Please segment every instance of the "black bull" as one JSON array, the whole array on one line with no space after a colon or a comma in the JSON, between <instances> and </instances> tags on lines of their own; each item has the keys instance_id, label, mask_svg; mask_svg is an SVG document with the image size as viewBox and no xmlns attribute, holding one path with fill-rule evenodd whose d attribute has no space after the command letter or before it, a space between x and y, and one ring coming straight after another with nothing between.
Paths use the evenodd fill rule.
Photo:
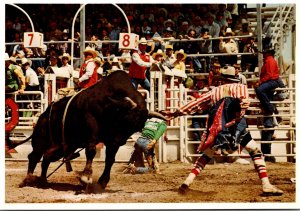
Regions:
<instances>
[{"instance_id":1,"label":"black bull","mask_svg":"<svg viewBox=\"0 0 300 211\"><path fill-rule=\"evenodd\" d=\"M20 187L27 185L35 185L33 173L38 163L43 156L42 165L42 170L40 180L46 182L48 168L51 162L54 162L62 158L72 157L72 154L79 148L85 148L86 159L86 163L81 180L87 183L91 182L92 168L92 162L96 153L96 146L99 142L103 142L106 147L105 167L103 173L97 182L100 189L104 190L110 179L110 173L112 166L115 161L115 156L120 146L124 145L129 137L134 133L142 129L147 118L154 116L164 118L159 113L149 112L146 107L145 99L132 85L127 73L120 71L116 71L98 83L80 92L74 98L66 97L50 105L44 113L39 118L32 135L32 144L33 150L28 156L29 162L27 175Z\"/></svg>"}]
</instances>

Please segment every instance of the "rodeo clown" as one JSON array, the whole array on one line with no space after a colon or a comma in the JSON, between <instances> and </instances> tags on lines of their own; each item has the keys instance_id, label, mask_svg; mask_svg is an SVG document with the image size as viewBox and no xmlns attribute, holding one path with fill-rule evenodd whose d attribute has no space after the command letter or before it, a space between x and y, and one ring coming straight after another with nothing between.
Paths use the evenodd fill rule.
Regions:
<instances>
[{"instance_id":1,"label":"rodeo clown","mask_svg":"<svg viewBox=\"0 0 300 211\"><path fill-rule=\"evenodd\" d=\"M124 173L141 174L151 172L155 173L160 174L159 166L154 152L155 145L159 139L164 133L166 130L167 126L165 121L161 119L153 117L147 120L143 129L141 135L137 140L134 146L134 150L131 156L127 166L123 172ZM145 157L148 164L148 168L144 166L144 162L143 153Z\"/></svg>"},{"instance_id":2,"label":"rodeo clown","mask_svg":"<svg viewBox=\"0 0 300 211\"><path fill-rule=\"evenodd\" d=\"M252 138L250 133L246 130L247 124L244 115L250 104L248 100L248 90L246 85L239 84L232 69L225 69L221 68L221 75L214 77L222 84L219 86L214 88L210 91L201 95L196 99L191 101L174 112L160 111L169 120L182 115L191 115L196 112L202 111L207 109L208 111L207 130L202 134L201 141L198 148L200 155L196 160L190 173L179 189L179 193L185 194L196 176L203 170L205 166L212 158L216 150L220 149L225 149L228 151L235 151L239 145L247 150L251 157L255 168L262 183L262 190L265 195L282 195L283 191L270 184L263 155L257 144Z\"/></svg>"}]
</instances>

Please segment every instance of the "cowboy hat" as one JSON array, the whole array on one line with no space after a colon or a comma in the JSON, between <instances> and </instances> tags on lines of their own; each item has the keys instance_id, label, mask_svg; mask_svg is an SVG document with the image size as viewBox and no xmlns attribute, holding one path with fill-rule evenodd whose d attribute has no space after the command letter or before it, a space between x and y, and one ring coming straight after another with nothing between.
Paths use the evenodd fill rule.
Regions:
<instances>
[{"instance_id":1,"label":"cowboy hat","mask_svg":"<svg viewBox=\"0 0 300 211\"><path fill-rule=\"evenodd\" d=\"M147 41L145 38L146 37L142 37L139 41L139 44L143 45L147 45L148 42Z\"/></svg>"},{"instance_id":2,"label":"cowboy hat","mask_svg":"<svg viewBox=\"0 0 300 211\"><path fill-rule=\"evenodd\" d=\"M176 59L178 54L184 55L182 56L184 57L180 60L184 60L187 56L187 54L185 54L183 49L179 49L181 50L175 52L175 54L174 55Z\"/></svg>"},{"instance_id":3,"label":"cowboy hat","mask_svg":"<svg viewBox=\"0 0 300 211\"><path fill-rule=\"evenodd\" d=\"M168 32L173 32L172 28L170 27L168 27L163 31Z\"/></svg>"},{"instance_id":4,"label":"cowboy hat","mask_svg":"<svg viewBox=\"0 0 300 211\"><path fill-rule=\"evenodd\" d=\"M230 34L232 36L234 36L235 33L233 32L231 28L227 27L229 28L226 28L225 36L226 36Z\"/></svg>"},{"instance_id":5,"label":"cowboy hat","mask_svg":"<svg viewBox=\"0 0 300 211\"><path fill-rule=\"evenodd\" d=\"M213 62L213 66L216 67L221 67L221 65L220 64L215 62L214 64Z\"/></svg>"},{"instance_id":6,"label":"cowboy hat","mask_svg":"<svg viewBox=\"0 0 300 211\"><path fill-rule=\"evenodd\" d=\"M165 46L165 49L172 49L173 51L173 45L168 44L168 45Z\"/></svg>"},{"instance_id":7,"label":"cowboy hat","mask_svg":"<svg viewBox=\"0 0 300 211\"><path fill-rule=\"evenodd\" d=\"M220 75L218 75L214 76L214 80L215 79L226 81L233 82L238 82L240 81L237 77L235 73L235 68L231 66L225 66L225 67L220 69Z\"/></svg>"},{"instance_id":8,"label":"cowboy hat","mask_svg":"<svg viewBox=\"0 0 300 211\"><path fill-rule=\"evenodd\" d=\"M8 53L5 53L5 61L11 61L9 56Z\"/></svg>"},{"instance_id":9,"label":"cowboy hat","mask_svg":"<svg viewBox=\"0 0 300 211\"><path fill-rule=\"evenodd\" d=\"M164 59L166 56L161 49L158 49L157 52L153 53L153 56L152 54L153 59L157 58L155 57L159 55L163 57Z\"/></svg>"},{"instance_id":10,"label":"cowboy hat","mask_svg":"<svg viewBox=\"0 0 300 211\"><path fill-rule=\"evenodd\" d=\"M173 24L171 25L174 26L175 24L175 22L173 20L169 19L165 21L164 20L164 25L165 27L167 23Z\"/></svg>"},{"instance_id":11,"label":"cowboy hat","mask_svg":"<svg viewBox=\"0 0 300 211\"><path fill-rule=\"evenodd\" d=\"M21 65L23 66L27 66L27 65L31 66L32 65L32 61L26 58L22 58L21 61Z\"/></svg>"},{"instance_id":12,"label":"cowboy hat","mask_svg":"<svg viewBox=\"0 0 300 211\"><path fill-rule=\"evenodd\" d=\"M67 53L62 53L64 54L58 57L62 60L63 58L67 58L69 63L70 59L71 61L71 56Z\"/></svg>"},{"instance_id":13,"label":"cowboy hat","mask_svg":"<svg viewBox=\"0 0 300 211\"><path fill-rule=\"evenodd\" d=\"M205 75L197 75L196 77L195 75L195 80L198 81L202 80L207 81L208 81L208 80Z\"/></svg>"},{"instance_id":14,"label":"cowboy hat","mask_svg":"<svg viewBox=\"0 0 300 211\"><path fill-rule=\"evenodd\" d=\"M274 55L275 55L275 50L270 48L269 49L265 49L262 51L258 51L258 53L267 54L268 53Z\"/></svg>"},{"instance_id":15,"label":"cowboy hat","mask_svg":"<svg viewBox=\"0 0 300 211\"><path fill-rule=\"evenodd\" d=\"M12 56L9 58L11 59L9 60L15 64L17 64L17 60L16 57Z\"/></svg>"},{"instance_id":16,"label":"cowboy hat","mask_svg":"<svg viewBox=\"0 0 300 211\"><path fill-rule=\"evenodd\" d=\"M94 59L97 55L96 51L92 48L88 46L87 46L83 53L84 54L91 54L93 57Z\"/></svg>"}]
</instances>

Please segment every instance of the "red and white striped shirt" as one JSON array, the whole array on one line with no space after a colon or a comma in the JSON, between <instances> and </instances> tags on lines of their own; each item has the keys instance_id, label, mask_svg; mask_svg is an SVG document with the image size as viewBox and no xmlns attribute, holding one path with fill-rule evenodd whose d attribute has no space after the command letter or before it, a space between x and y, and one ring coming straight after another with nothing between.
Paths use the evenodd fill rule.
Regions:
<instances>
[{"instance_id":1,"label":"red and white striped shirt","mask_svg":"<svg viewBox=\"0 0 300 211\"><path fill-rule=\"evenodd\" d=\"M227 84L221 85L212 89L212 90L206 93L201 94L199 97L194 100L191 101L185 105L178 109L178 111L177 111L179 115L194 114L194 113L203 111L210 108L211 106L223 98L227 97L231 97L240 99L241 102L247 104L247 99L249 98L247 86L243 84L233 83L231 84Z\"/></svg>"}]
</instances>

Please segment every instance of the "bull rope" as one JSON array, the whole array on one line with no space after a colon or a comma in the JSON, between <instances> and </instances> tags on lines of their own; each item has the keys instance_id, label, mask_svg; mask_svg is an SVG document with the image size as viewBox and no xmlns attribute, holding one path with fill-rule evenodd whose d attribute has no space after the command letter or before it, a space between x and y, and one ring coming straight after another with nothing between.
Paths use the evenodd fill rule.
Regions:
<instances>
[{"instance_id":1,"label":"bull rope","mask_svg":"<svg viewBox=\"0 0 300 211\"><path fill-rule=\"evenodd\" d=\"M77 92L71 97L66 106L64 112L62 122L62 141L63 147L65 152L66 151L65 146L65 138L64 131L65 121L67 113L68 108L71 102L74 98L78 94L82 91L86 89L81 89L81 90Z\"/></svg>"}]
</instances>

